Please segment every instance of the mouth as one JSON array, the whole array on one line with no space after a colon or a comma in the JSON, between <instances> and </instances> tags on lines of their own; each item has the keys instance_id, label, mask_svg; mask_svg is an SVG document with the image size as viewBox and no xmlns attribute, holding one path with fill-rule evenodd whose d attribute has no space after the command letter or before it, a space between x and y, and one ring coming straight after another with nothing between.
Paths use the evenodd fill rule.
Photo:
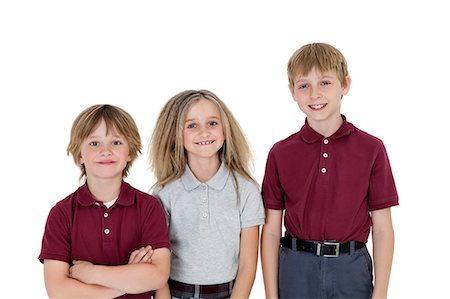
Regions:
<instances>
[{"instance_id":1,"label":"mouth","mask_svg":"<svg viewBox=\"0 0 450 299\"><path fill-rule=\"evenodd\" d=\"M209 145L215 142L213 141L215 140L210 140L206 141L196 142L197 145Z\"/></svg>"},{"instance_id":2,"label":"mouth","mask_svg":"<svg viewBox=\"0 0 450 299\"><path fill-rule=\"evenodd\" d=\"M326 102L325 104L319 104L309 105L309 106L312 110L317 111L322 109L327 106Z\"/></svg>"},{"instance_id":3,"label":"mouth","mask_svg":"<svg viewBox=\"0 0 450 299\"><path fill-rule=\"evenodd\" d=\"M115 161L107 160L103 161L99 161L98 163L102 165L110 165L115 163Z\"/></svg>"}]
</instances>

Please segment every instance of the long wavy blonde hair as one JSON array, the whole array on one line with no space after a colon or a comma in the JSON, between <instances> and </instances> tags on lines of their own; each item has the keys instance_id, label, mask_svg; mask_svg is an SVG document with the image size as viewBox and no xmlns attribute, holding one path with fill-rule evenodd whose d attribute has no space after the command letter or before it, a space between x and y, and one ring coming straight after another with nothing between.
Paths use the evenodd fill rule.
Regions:
<instances>
[{"instance_id":1,"label":"long wavy blonde hair","mask_svg":"<svg viewBox=\"0 0 450 299\"><path fill-rule=\"evenodd\" d=\"M220 112L223 125L225 141L219 152L219 159L223 162L233 175L235 186L238 189L235 173L239 173L244 177L256 183L251 174L251 168L253 165L251 149L243 132L240 126L227 106L213 93L207 90L187 90L174 95L164 106L159 115L150 141L149 150L149 164L155 175L157 181L152 188L162 188L170 182L178 178L185 172L187 162L187 155L183 143L183 132L186 116L191 106L201 99L206 99L214 103L218 108Z\"/></svg>"}]
</instances>

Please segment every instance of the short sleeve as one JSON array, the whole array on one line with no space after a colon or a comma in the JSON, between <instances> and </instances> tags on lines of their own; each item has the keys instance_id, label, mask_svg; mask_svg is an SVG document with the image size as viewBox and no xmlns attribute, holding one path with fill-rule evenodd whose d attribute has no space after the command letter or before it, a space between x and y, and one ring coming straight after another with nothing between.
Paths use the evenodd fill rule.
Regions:
<instances>
[{"instance_id":1,"label":"short sleeve","mask_svg":"<svg viewBox=\"0 0 450 299\"><path fill-rule=\"evenodd\" d=\"M159 200L163 208L165 213L166 221L167 226L169 226L170 220L170 200L168 196L167 196L164 188L160 188L156 190L155 191L153 194L154 197Z\"/></svg>"},{"instance_id":2,"label":"short sleeve","mask_svg":"<svg viewBox=\"0 0 450 299\"><path fill-rule=\"evenodd\" d=\"M398 197L396 188L391 168L386 150L382 142L381 144L374 162L371 173L369 185L369 209L370 211L382 209L397 205L398 205Z\"/></svg>"},{"instance_id":3,"label":"short sleeve","mask_svg":"<svg viewBox=\"0 0 450 299\"><path fill-rule=\"evenodd\" d=\"M241 196L240 201L240 214L241 228L245 228L259 225L264 224L265 215L264 212L264 208L259 187L255 184L248 181L244 181L245 185L243 192L240 192ZM244 186L239 186L240 188Z\"/></svg>"},{"instance_id":4,"label":"short sleeve","mask_svg":"<svg viewBox=\"0 0 450 299\"><path fill-rule=\"evenodd\" d=\"M51 259L66 262L70 264L71 239L70 237L71 227L70 223L71 223L70 215L66 214L60 206L56 205L51 210L48 216L42 241L41 252L38 259L42 262L46 259Z\"/></svg>"},{"instance_id":5,"label":"short sleeve","mask_svg":"<svg viewBox=\"0 0 450 299\"><path fill-rule=\"evenodd\" d=\"M276 161L275 152L274 148L272 148L268 156L262 186L262 196L265 208L278 210L282 210L285 208L284 199L284 192L281 185Z\"/></svg>"},{"instance_id":6,"label":"short sleeve","mask_svg":"<svg viewBox=\"0 0 450 299\"><path fill-rule=\"evenodd\" d=\"M152 196L151 197L151 204L148 209L146 215L143 216L142 221L142 245L151 245L153 249L165 247L170 249L170 243L169 236L166 219L165 215L164 210L159 200Z\"/></svg>"}]
</instances>

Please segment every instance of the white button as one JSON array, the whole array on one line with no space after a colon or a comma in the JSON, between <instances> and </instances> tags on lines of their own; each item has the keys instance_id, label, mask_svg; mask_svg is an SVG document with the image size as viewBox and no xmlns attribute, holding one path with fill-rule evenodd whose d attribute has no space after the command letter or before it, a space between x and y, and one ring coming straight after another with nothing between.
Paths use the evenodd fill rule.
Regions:
<instances>
[{"instance_id":1,"label":"white button","mask_svg":"<svg viewBox=\"0 0 450 299\"><path fill-rule=\"evenodd\" d=\"M96 202L95 203L96 206L100 206L100 203Z\"/></svg>"},{"instance_id":2,"label":"white button","mask_svg":"<svg viewBox=\"0 0 450 299\"><path fill-rule=\"evenodd\" d=\"M105 234L109 234L110 233L110 229L106 228L104 231Z\"/></svg>"},{"instance_id":3,"label":"white button","mask_svg":"<svg viewBox=\"0 0 450 299\"><path fill-rule=\"evenodd\" d=\"M321 172L324 173L328 172L327 171L327 169L325 168L321 168Z\"/></svg>"},{"instance_id":4,"label":"white button","mask_svg":"<svg viewBox=\"0 0 450 299\"><path fill-rule=\"evenodd\" d=\"M202 187L203 190L206 190L207 187L204 185Z\"/></svg>"},{"instance_id":5,"label":"white button","mask_svg":"<svg viewBox=\"0 0 450 299\"><path fill-rule=\"evenodd\" d=\"M323 156L325 159L328 158L328 153L324 152L323 155Z\"/></svg>"},{"instance_id":6,"label":"white button","mask_svg":"<svg viewBox=\"0 0 450 299\"><path fill-rule=\"evenodd\" d=\"M205 203L207 202L207 199L205 198L203 198L202 202Z\"/></svg>"},{"instance_id":7,"label":"white button","mask_svg":"<svg viewBox=\"0 0 450 299\"><path fill-rule=\"evenodd\" d=\"M104 218L107 218L109 216L108 213L105 212L104 214Z\"/></svg>"},{"instance_id":8,"label":"white button","mask_svg":"<svg viewBox=\"0 0 450 299\"><path fill-rule=\"evenodd\" d=\"M324 139L323 143L326 144L330 143L329 142L329 140L328 139Z\"/></svg>"},{"instance_id":9,"label":"white button","mask_svg":"<svg viewBox=\"0 0 450 299\"><path fill-rule=\"evenodd\" d=\"M208 212L203 212L202 216L204 217L202 218L206 218L208 214L206 213Z\"/></svg>"}]
</instances>

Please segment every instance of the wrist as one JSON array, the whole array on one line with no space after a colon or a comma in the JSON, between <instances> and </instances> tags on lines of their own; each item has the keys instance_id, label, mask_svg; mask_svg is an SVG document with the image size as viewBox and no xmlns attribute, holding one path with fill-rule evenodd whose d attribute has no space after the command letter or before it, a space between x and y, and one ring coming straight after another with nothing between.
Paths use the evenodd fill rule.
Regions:
<instances>
[{"instance_id":1,"label":"wrist","mask_svg":"<svg viewBox=\"0 0 450 299\"><path fill-rule=\"evenodd\" d=\"M90 265L87 277L86 276L87 280L86 283L93 284L102 285L100 281L101 274L99 273L102 266L96 265Z\"/></svg>"},{"instance_id":2,"label":"wrist","mask_svg":"<svg viewBox=\"0 0 450 299\"><path fill-rule=\"evenodd\" d=\"M372 299L378 299L387 298L387 291L386 289L380 290L382 289L378 289L375 287L372 295Z\"/></svg>"}]
</instances>

